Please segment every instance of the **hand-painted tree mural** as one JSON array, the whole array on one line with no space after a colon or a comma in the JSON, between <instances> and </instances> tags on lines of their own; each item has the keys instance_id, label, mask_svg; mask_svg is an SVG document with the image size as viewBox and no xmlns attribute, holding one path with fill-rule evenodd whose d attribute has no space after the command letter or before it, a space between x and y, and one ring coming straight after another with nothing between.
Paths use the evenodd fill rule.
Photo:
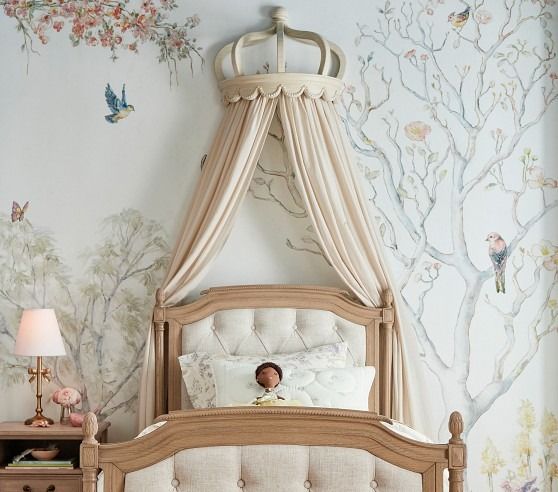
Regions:
<instances>
[{"instance_id":1,"label":"hand-painted tree mural","mask_svg":"<svg viewBox=\"0 0 558 492\"><path fill-rule=\"evenodd\" d=\"M137 210L127 209L104 220L101 235L105 239L83 255L86 274L75 276L83 280L73 286L71 273L57 252L56 244L50 234L32 225L29 220L11 222L0 215L0 366L3 376L1 383L8 384L23 379L27 365L10 353L14 344L19 318L23 309L33 307L55 307L68 356L55 358L48 365L53 368L53 381L60 386L78 387L82 395L82 407L84 411L93 410L105 418L117 412L132 412L136 410L139 375L154 292L168 261L166 236L158 223L145 219Z\"/></svg>"},{"instance_id":2,"label":"hand-painted tree mural","mask_svg":"<svg viewBox=\"0 0 558 492\"><path fill-rule=\"evenodd\" d=\"M108 0L102 1L52 0L0 0L3 13L15 21L17 30L21 33L23 40L22 48L27 54L36 52L33 42L37 38L43 45L49 42L49 34L58 33L70 27L69 38L74 47L83 44L93 47L98 46L110 50L112 61L117 60L119 51L126 50L138 53L139 45L147 42L154 43L159 49L159 61L167 64L170 74L177 76L177 63L182 60L188 60L192 71L194 56L203 61L196 39L191 36L191 30L199 24L200 20L196 15L189 17L181 24L168 20L168 13L178 7L176 0L144 0L139 3L138 8L133 8L128 1Z\"/></svg>"},{"instance_id":3,"label":"hand-painted tree mural","mask_svg":"<svg viewBox=\"0 0 558 492\"><path fill-rule=\"evenodd\" d=\"M500 452L491 439L487 438L482 455L482 462L481 473L487 476L488 488L489 492L494 492L496 486L506 492L552 492L554 486L558 479L558 420L552 412L545 410L538 424L534 405L529 400L524 400L518 408L518 423L520 429L515 438L514 447L506 452ZM505 470L504 476L500 481L496 478L500 472ZM534 445L538 441L539 445Z\"/></svg>"},{"instance_id":4,"label":"hand-painted tree mural","mask_svg":"<svg viewBox=\"0 0 558 492\"><path fill-rule=\"evenodd\" d=\"M376 15L358 25L357 47L369 53L359 58L360 81L349 87L343 103L346 126L377 209L377 218L384 241L400 271L399 285L426 364L439 381L447 414L457 408L464 414L467 435L498 398L506 393L534 357L543 338L558 328L556 300L558 244L532 237L542 218L558 206L556 171L550 176L548 161L541 164L536 149L523 148L527 132L538 125L558 97L554 36L552 30L554 0L504 0L500 2L453 2L452 7L439 0L424 2L386 2ZM493 309L501 321L490 329L502 331L504 341L494 356L492 373L487 371L482 389L473 395L468 385L474 355L471 351L471 333L482 328L479 311ZM441 301L438 289L452 284L451 296L457 297L455 318L444 328L452 330L453 356L448 357L437 345L427 315ZM503 203L508 210L502 217L467 215L482 202L488 207ZM405 114L396 113L395 93L411 105ZM535 30L545 37L543 42L525 40ZM518 342L528 330L527 343ZM481 244L486 257L480 256Z\"/></svg>"},{"instance_id":5,"label":"hand-painted tree mural","mask_svg":"<svg viewBox=\"0 0 558 492\"><path fill-rule=\"evenodd\" d=\"M541 163L535 150L521 146L529 129L536 127L558 99L558 68L554 66L556 55L552 29L554 0L504 0L498 4L460 2L451 7L443 0L423 2L385 2L367 25L359 24L355 44L359 50L369 46L370 51L359 59L359 83L347 87L341 111L350 139L360 159L358 163L370 192L383 240L402 275L398 281L427 366L438 379L447 413L440 425L441 438L450 412L459 408L465 417L466 435L499 397L505 394L535 356L543 338L558 329L558 243L530 235L549 212L558 206L558 173L548 175L549 162ZM273 202L296 219L307 217L295 180L294 170L283 153L280 165L260 164L250 190L255 198ZM505 340L494 357L493 368L480 392L472 394L468 386L472 362L471 333L483 323L475 316L481 308L493 310L500 319L499 327ZM440 301L440 289L447 289L448 279L455 288L450 292L458 298L457 313L453 322L453 358L449 360L438 346L425 319ZM488 202L505 202L509 219L487 220L482 237L471 237L467 230L467 213L483 194ZM287 238L288 248L322 254L312 236L302 240L313 247L297 247ZM401 94L417 107L415 114L398 115ZM522 38L531 30L541 31L545 42L530 43ZM270 132L272 143L281 144L281 130ZM478 243L482 243L486 261L479 261L476 252ZM506 237L495 231L495 224L506 223ZM441 278L446 276L445 287L437 287ZM528 342L520 341L526 329Z\"/></svg>"}]
</instances>

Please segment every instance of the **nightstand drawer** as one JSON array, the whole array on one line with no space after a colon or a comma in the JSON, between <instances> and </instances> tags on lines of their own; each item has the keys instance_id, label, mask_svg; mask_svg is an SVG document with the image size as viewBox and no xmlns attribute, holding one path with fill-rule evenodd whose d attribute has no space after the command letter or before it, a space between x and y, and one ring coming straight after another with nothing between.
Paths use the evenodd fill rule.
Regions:
<instances>
[{"instance_id":1,"label":"nightstand drawer","mask_svg":"<svg viewBox=\"0 0 558 492\"><path fill-rule=\"evenodd\" d=\"M65 477L58 475L49 476L43 474L40 478L36 476L27 478L23 477L9 477L4 478L1 484L1 488L2 492L81 492L81 484L80 477L76 476L70 477Z\"/></svg>"}]
</instances>

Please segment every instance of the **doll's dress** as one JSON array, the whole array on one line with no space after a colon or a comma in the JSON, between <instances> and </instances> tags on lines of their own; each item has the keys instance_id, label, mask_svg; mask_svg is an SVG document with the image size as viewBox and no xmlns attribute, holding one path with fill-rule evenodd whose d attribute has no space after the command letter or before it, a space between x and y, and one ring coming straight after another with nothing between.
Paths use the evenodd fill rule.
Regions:
<instances>
[{"instance_id":1,"label":"doll's dress","mask_svg":"<svg viewBox=\"0 0 558 492\"><path fill-rule=\"evenodd\" d=\"M301 404L298 400L288 400L281 398L279 398L274 389L266 389L264 393L259 397L252 401L250 404L256 406L300 406Z\"/></svg>"}]
</instances>

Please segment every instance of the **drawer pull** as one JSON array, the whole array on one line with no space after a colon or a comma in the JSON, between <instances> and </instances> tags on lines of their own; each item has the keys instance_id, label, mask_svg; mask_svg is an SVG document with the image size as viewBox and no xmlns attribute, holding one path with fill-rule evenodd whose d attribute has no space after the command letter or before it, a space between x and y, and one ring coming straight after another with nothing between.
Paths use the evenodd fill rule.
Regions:
<instances>
[{"instance_id":1,"label":"drawer pull","mask_svg":"<svg viewBox=\"0 0 558 492\"><path fill-rule=\"evenodd\" d=\"M25 485L22 487L22 491L25 492L32 492L32 490L30 486L29 485Z\"/></svg>"},{"instance_id":2,"label":"drawer pull","mask_svg":"<svg viewBox=\"0 0 558 492\"><path fill-rule=\"evenodd\" d=\"M46 492L54 492L55 490L55 485L52 484L50 485L46 488Z\"/></svg>"}]
</instances>

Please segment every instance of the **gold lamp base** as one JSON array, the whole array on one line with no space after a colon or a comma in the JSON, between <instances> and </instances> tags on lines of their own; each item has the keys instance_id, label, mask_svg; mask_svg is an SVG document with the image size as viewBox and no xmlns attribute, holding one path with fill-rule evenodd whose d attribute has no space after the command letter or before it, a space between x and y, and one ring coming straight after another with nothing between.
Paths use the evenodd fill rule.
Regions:
<instances>
[{"instance_id":1,"label":"gold lamp base","mask_svg":"<svg viewBox=\"0 0 558 492\"><path fill-rule=\"evenodd\" d=\"M36 415L30 418L25 420L25 425L44 426L48 425L52 425L54 422L53 420L41 414L37 413Z\"/></svg>"},{"instance_id":2,"label":"gold lamp base","mask_svg":"<svg viewBox=\"0 0 558 492\"><path fill-rule=\"evenodd\" d=\"M45 426L54 424L53 420L43 415L42 411L43 411L41 403L42 395L42 378L50 382L50 370L47 368L43 368L41 356L37 356L37 365L36 369L32 368L27 369L30 376L29 382L36 381L36 415L24 421L25 425Z\"/></svg>"}]
</instances>

